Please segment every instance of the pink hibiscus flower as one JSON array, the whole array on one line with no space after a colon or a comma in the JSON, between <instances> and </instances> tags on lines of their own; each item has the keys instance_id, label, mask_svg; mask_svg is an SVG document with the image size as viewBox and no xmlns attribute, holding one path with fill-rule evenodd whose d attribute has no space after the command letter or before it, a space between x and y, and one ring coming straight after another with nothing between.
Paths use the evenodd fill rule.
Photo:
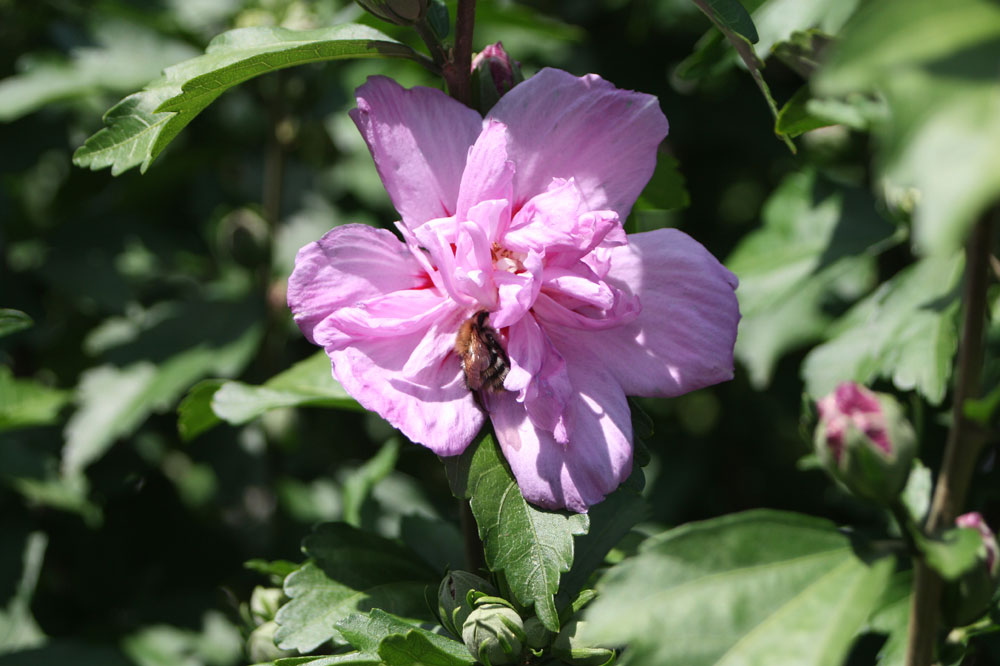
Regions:
<instances>
[{"instance_id":1,"label":"pink hibiscus flower","mask_svg":"<svg viewBox=\"0 0 1000 666\"><path fill-rule=\"evenodd\" d=\"M437 90L420 87L407 90L385 77L373 77L356 91L358 107L350 114L364 136L392 202L401 215L400 240L392 232L361 225L342 225L300 250L288 289L288 303L302 332L331 356L334 377L366 408L375 411L410 438L442 456L458 455L474 439L488 416L525 499L538 505L582 512L605 497L631 473L632 429L626 395L674 396L732 378L737 323L736 278L696 241L674 229L625 236L622 223L655 168L657 147L669 128L654 96L617 89L594 74L579 78L546 68L505 95L485 118Z\"/></svg>"}]
</instances>

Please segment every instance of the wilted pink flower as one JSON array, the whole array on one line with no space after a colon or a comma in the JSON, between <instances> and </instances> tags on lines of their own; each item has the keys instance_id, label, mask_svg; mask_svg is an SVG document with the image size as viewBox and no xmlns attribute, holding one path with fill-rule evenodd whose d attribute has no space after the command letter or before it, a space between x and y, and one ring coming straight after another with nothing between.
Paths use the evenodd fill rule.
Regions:
<instances>
[{"instance_id":1,"label":"wilted pink flower","mask_svg":"<svg viewBox=\"0 0 1000 666\"><path fill-rule=\"evenodd\" d=\"M985 550L987 570L992 578L996 578L1000 570L1000 548L993 532L980 513L976 512L970 512L957 517L955 521L956 527L971 528L978 530L982 538Z\"/></svg>"},{"instance_id":2,"label":"wilted pink flower","mask_svg":"<svg viewBox=\"0 0 1000 666\"><path fill-rule=\"evenodd\" d=\"M288 290L289 304L303 333L329 353L336 378L363 406L380 414L411 439L446 457L462 453L490 416L500 445L526 499L545 507L584 511L618 486L632 471L632 429L626 395L673 396L732 378L732 351L739 317L735 294L736 278L699 244L680 231L665 229L626 237L621 224L654 170L658 146L668 125L653 96L620 90L593 74L581 78L547 68L505 95L485 118L436 90L421 87L405 90L389 78L373 77L357 91L358 107L351 114L371 150L378 171L403 222L397 224L403 242L390 232L361 225L339 226L299 252ZM459 331L469 332L478 327L481 359L470 359L471 385L482 385L478 400L468 387L455 342Z\"/></svg>"}]
</instances>

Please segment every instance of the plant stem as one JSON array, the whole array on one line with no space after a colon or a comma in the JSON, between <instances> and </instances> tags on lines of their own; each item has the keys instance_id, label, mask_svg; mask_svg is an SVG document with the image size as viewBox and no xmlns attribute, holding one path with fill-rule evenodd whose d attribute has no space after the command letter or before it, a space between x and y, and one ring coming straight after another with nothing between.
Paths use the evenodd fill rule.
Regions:
<instances>
[{"instance_id":1,"label":"plant stem","mask_svg":"<svg viewBox=\"0 0 1000 666\"><path fill-rule=\"evenodd\" d=\"M966 261L963 294L964 309L952 411L952 423L945 449L943 460L925 530L932 534L953 523L964 503L976 461L985 441L980 430L964 416L965 401L978 395L983 353L983 331L986 308L986 292L988 284L992 218L997 212L990 209L977 224L966 244ZM928 666L932 662L939 626L939 607L943 584L937 573L927 565L923 558L916 558L914 565L914 578L906 662L907 666Z\"/></svg>"},{"instance_id":2,"label":"plant stem","mask_svg":"<svg viewBox=\"0 0 1000 666\"><path fill-rule=\"evenodd\" d=\"M471 102L471 57L475 17L476 0L458 0L455 28L455 41L450 62L443 69L451 96L468 106Z\"/></svg>"}]
</instances>

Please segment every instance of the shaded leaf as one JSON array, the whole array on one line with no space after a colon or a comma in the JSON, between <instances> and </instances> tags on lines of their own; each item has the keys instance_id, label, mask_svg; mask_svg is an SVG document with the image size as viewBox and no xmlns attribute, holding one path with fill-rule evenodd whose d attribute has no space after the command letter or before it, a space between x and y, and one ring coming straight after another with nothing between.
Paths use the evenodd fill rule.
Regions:
<instances>
[{"instance_id":1,"label":"shaded leaf","mask_svg":"<svg viewBox=\"0 0 1000 666\"><path fill-rule=\"evenodd\" d=\"M808 86L802 86L779 111L776 118L775 131L788 136L794 138L806 132L823 127L829 126L835 123L828 118L817 114L808 106L811 96Z\"/></svg>"},{"instance_id":2,"label":"shaded leaf","mask_svg":"<svg viewBox=\"0 0 1000 666\"><path fill-rule=\"evenodd\" d=\"M0 431L22 427L51 424L57 421L60 410L67 404L71 396L69 391L51 388L31 379L19 379L14 377L10 367L0 365Z\"/></svg>"},{"instance_id":3,"label":"shaded leaf","mask_svg":"<svg viewBox=\"0 0 1000 666\"><path fill-rule=\"evenodd\" d=\"M31 327L34 323L31 317L25 313L16 309L0 308L0 337Z\"/></svg>"},{"instance_id":4,"label":"shaded leaf","mask_svg":"<svg viewBox=\"0 0 1000 666\"><path fill-rule=\"evenodd\" d=\"M646 541L636 556L609 570L599 585L599 596L584 612L587 639L603 645L628 644L630 664L712 664L765 663L771 665L842 664L858 630L882 595L894 563L888 557L869 565L854 556L849 538L826 520L782 512L759 510L681 526Z\"/></svg>"},{"instance_id":5,"label":"shaded leaf","mask_svg":"<svg viewBox=\"0 0 1000 666\"><path fill-rule=\"evenodd\" d=\"M694 0L696 5L724 32L736 33L752 44L758 41L758 34L750 15L739 0Z\"/></svg>"},{"instance_id":6,"label":"shaded leaf","mask_svg":"<svg viewBox=\"0 0 1000 666\"><path fill-rule=\"evenodd\" d=\"M853 299L863 294L874 282L874 254L892 240L895 228L876 213L874 200L864 191L835 184L808 170L788 176L765 204L762 212L763 228L747 234L725 263L741 280L737 291L742 315L735 356L749 369L751 382L758 387L767 386L780 356L800 346L822 338L832 320L825 307L831 301Z\"/></svg>"},{"instance_id":7,"label":"shaded leaf","mask_svg":"<svg viewBox=\"0 0 1000 666\"><path fill-rule=\"evenodd\" d=\"M329 358L322 350L273 377L262 385L255 386L236 381L206 380L191 390L178 409L178 430L188 441L222 421L235 425L245 424L273 409L285 407L314 406L361 409L332 376Z\"/></svg>"},{"instance_id":8,"label":"shaded leaf","mask_svg":"<svg viewBox=\"0 0 1000 666\"><path fill-rule=\"evenodd\" d=\"M534 606L535 613L545 626L553 631L559 631L559 621L553 597L559 587L560 574L569 570L574 558L573 537L587 532L589 521L586 514L549 511L530 505L523 497L492 435L485 430L461 455L446 460L452 491L458 497L468 498L477 523L480 538L483 542L487 566L493 571L502 572L517 600L526 607Z\"/></svg>"},{"instance_id":9,"label":"shaded leaf","mask_svg":"<svg viewBox=\"0 0 1000 666\"><path fill-rule=\"evenodd\" d=\"M954 528L946 531L937 538L918 536L917 543L918 548L923 552L928 565L934 569L946 580L955 580L976 566L980 553L983 549L983 540L978 530L971 528Z\"/></svg>"},{"instance_id":10,"label":"shaded leaf","mask_svg":"<svg viewBox=\"0 0 1000 666\"><path fill-rule=\"evenodd\" d=\"M831 392L839 382L849 380L868 385L880 377L890 378L898 390L918 390L931 404L940 404L947 390L957 343L958 286L963 266L962 255L929 257L902 271L880 286L877 291L854 306L830 328L828 341L810 351L801 367L807 392L815 398Z\"/></svg>"},{"instance_id":11,"label":"shaded leaf","mask_svg":"<svg viewBox=\"0 0 1000 666\"><path fill-rule=\"evenodd\" d=\"M337 627L353 647L366 654L376 654L389 666L397 666L424 664L428 666L461 666L475 663L464 644L416 626L381 610L376 609L367 614L355 614L339 622Z\"/></svg>"},{"instance_id":12,"label":"shaded leaf","mask_svg":"<svg viewBox=\"0 0 1000 666\"><path fill-rule=\"evenodd\" d=\"M882 598L877 605L869 620L870 627L874 632L887 634L887 639L878 652L878 663L882 666L903 666L905 662L913 576L911 569L893 574Z\"/></svg>"},{"instance_id":13,"label":"shaded leaf","mask_svg":"<svg viewBox=\"0 0 1000 666\"><path fill-rule=\"evenodd\" d=\"M913 213L915 247L923 254L949 254L961 247L972 224L1000 194L1000 158L992 148L1000 139L1000 84L995 77L995 66L1000 54L1000 6L990 0L958 0L944 4L928 0L891 0L867 5L849 21L813 85L820 95L837 96L860 91L877 91L884 95L892 117L876 127L879 172L887 198L900 201L904 209Z\"/></svg>"},{"instance_id":14,"label":"shaded leaf","mask_svg":"<svg viewBox=\"0 0 1000 666\"><path fill-rule=\"evenodd\" d=\"M392 438L381 447L379 452L346 479L343 488L343 518L345 522L355 527L361 527L361 506L368 497L375 485L394 470L399 453L400 443L398 439Z\"/></svg>"},{"instance_id":15,"label":"shaded leaf","mask_svg":"<svg viewBox=\"0 0 1000 666\"><path fill-rule=\"evenodd\" d=\"M134 22L106 18L94 25L94 46L79 48L71 52L68 59L22 59L22 72L0 81L0 122L11 121L54 102L82 97L108 91L120 93L132 90L154 78L167 66L195 55L194 49L184 43L167 38Z\"/></svg>"},{"instance_id":16,"label":"shaded leaf","mask_svg":"<svg viewBox=\"0 0 1000 666\"><path fill-rule=\"evenodd\" d=\"M285 579L284 590L291 600L279 610L276 620L280 626L274 640L283 649L297 649L303 652L313 650L328 639L341 644L344 639L335 624L356 612L379 608L407 617L431 619L424 598L424 587L437 585L436 574L408 549L394 542L340 523L328 523L319 526L303 543L303 550L311 559Z\"/></svg>"},{"instance_id":17,"label":"shaded leaf","mask_svg":"<svg viewBox=\"0 0 1000 666\"><path fill-rule=\"evenodd\" d=\"M114 176L137 165L144 172L165 147L192 119L226 90L251 78L280 69L308 63L351 58L395 57L411 59L426 64L430 61L409 47L370 27L354 24L345 24L315 30L295 31L277 27L256 27L239 29L224 33L213 39L203 55L166 69L162 78L151 84L143 91L126 97L105 114L106 128L93 135L74 153L74 164L95 169L110 167Z\"/></svg>"},{"instance_id":18,"label":"shaded leaf","mask_svg":"<svg viewBox=\"0 0 1000 666\"><path fill-rule=\"evenodd\" d=\"M449 641L450 649L446 650L436 644L430 642L428 635L412 631L405 635L395 635L387 637L379 647L378 654L387 666L470 666L476 663L464 645L455 641Z\"/></svg>"}]
</instances>

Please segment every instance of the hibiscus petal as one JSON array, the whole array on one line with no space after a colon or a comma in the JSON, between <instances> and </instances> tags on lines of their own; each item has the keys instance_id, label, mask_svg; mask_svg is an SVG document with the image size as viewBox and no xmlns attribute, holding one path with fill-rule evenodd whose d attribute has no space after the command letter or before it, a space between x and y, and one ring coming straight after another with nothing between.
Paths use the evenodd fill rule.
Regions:
<instances>
[{"instance_id":1,"label":"hibiscus petal","mask_svg":"<svg viewBox=\"0 0 1000 666\"><path fill-rule=\"evenodd\" d=\"M428 278L405 245L389 231L356 224L335 227L319 240L303 247L297 255L294 269L288 281L287 300L295 320L306 337L312 342L316 342L313 331L317 324L337 309L390 292L426 286Z\"/></svg>"},{"instance_id":2,"label":"hibiscus petal","mask_svg":"<svg viewBox=\"0 0 1000 666\"><path fill-rule=\"evenodd\" d=\"M629 235L630 246L611 249L611 269L606 279L611 284L638 294L642 308L638 318L623 327L593 332L580 342L601 353L603 362L618 379L627 395L654 396L674 396L731 379L733 375L733 350L740 316L735 290L739 280L700 244L689 236L673 228Z\"/></svg>"},{"instance_id":3,"label":"hibiscus petal","mask_svg":"<svg viewBox=\"0 0 1000 666\"><path fill-rule=\"evenodd\" d=\"M655 96L618 89L594 74L578 78L563 71L548 68L516 86L495 105L489 115L506 124L508 129L508 157L517 165L514 180L515 210L533 196L545 192L553 178L574 179L586 198L589 210L612 209L624 220L655 168L657 147L667 133L668 125Z\"/></svg>"},{"instance_id":4,"label":"hibiscus petal","mask_svg":"<svg viewBox=\"0 0 1000 666\"><path fill-rule=\"evenodd\" d=\"M485 417L465 384L459 358L453 349L456 332L467 313L456 309L439 317L427 328L395 338L368 338L356 340L351 346L337 350L326 350L332 361L334 375L347 391L364 407L379 414L411 440L425 446L441 456L457 455L463 451L481 429Z\"/></svg>"},{"instance_id":5,"label":"hibiscus petal","mask_svg":"<svg viewBox=\"0 0 1000 666\"><path fill-rule=\"evenodd\" d=\"M510 200L512 196L512 185L514 170L514 164L507 160L506 143L506 126L494 120L487 120L484 124L483 131L469 151L461 181L456 210L456 216L461 222L469 218L468 211L479 202L490 200Z\"/></svg>"},{"instance_id":6,"label":"hibiscus petal","mask_svg":"<svg viewBox=\"0 0 1000 666\"><path fill-rule=\"evenodd\" d=\"M484 397L500 445L524 497L531 503L550 509L566 508L578 512L586 512L588 507L599 502L630 475L632 467L632 433L630 411L624 394L614 377L606 370L601 359L572 343L556 346L564 358L574 392L569 395L564 414L569 436L567 444L560 444L552 433L535 426L525 406L518 401L514 392L487 393Z\"/></svg>"},{"instance_id":7,"label":"hibiscus petal","mask_svg":"<svg viewBox=\"0 0 1000 666\"><path fill-rule=\"evenodd\" d=\"M369 146L377 169L395 207L410 228L429 219L453 215L468 152L482 130L482 120L479 114L437 90L424 87L405 89L387 77L373 76L356 91L358 107L349 113Z\"/></svg>"}]
</instances>

